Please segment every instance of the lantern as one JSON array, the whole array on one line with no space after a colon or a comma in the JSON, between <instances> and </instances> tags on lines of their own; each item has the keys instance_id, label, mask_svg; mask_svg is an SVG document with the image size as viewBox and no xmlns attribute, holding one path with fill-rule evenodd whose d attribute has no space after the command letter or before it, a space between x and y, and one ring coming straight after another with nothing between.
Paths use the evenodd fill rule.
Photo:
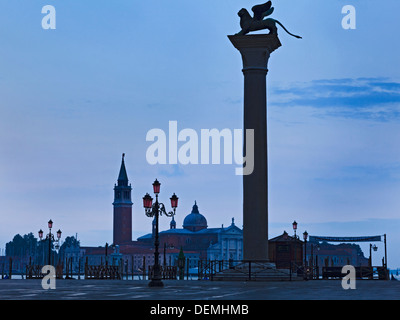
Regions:
<instances>
[{"instance_id":1,"label":"lantern","mask_svg":"<svg viewBox=\"0 0 400 320\"><path fill-rule=\"evenodd\" d=\"M42 240L43 236L43 231L40 229L38 233L40 240Z\"/></svg>"},{"instance_id":2,"label":"lantern","mask_svg":"<svg viewBox=\"0 0 400 320\"><path fill-rule=\"evenodd\" d=\"M61 237L61 235L62 233L60 229L57 231L57 238L60 239Z\"/></svg>"},{"instance_id":3,"label":"lantern","mask_svg":"<svg viewBox=\"0 0 400 320\"><path fill-rule=\"evenodd\" d=\"M176 209L178 205L178 199L179 199L175 194L175 192L170 199L171 201L171 207L174 209Z\"/></svg>"},{"instance_id":4,"label":"lantern","mask_svg":"<svg viewBox=\"0 0 400 320\"><path fill-rule=\"evenodd\" d=\"M48 222L48 228L51 229L53 224L52 220L50 219Z\"/></svg>"},{"instance_id":5,"label":"lantern","mask_svg":"<svg viewBox=\"0 0 400 320\"><path fill-rule=\"evenodd\" d=\"M160 184L158 180L156 179L153 184L153 188L154 194L157 194L155 195L159 194L160 190Z\"/></svg>"},{"instance_id":6,"label":"lantern","mask_svg":"<svg viewBox=\"0 0 400 320\"><path fill-rule=\"evenodd\" d=\"M152 207L152 202L153 198L147 193L146 194L143 198L143 204L144 208L149 209Z\"/></svg>"}]
</instances>

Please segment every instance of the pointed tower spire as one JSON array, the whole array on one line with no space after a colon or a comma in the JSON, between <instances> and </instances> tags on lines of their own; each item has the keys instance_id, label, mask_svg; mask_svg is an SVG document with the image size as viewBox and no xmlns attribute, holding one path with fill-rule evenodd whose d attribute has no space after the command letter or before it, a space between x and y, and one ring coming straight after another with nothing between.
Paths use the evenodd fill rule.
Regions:
<instances>
[{"instance_id":1,"label":"pointed tower spire","mask_svg":"<svg viewBox=\"0 0 400 320\"><path fill-rule=\"evenodd\" d=\"M122 161L120 170L118 180L118 186L128 186L128 178L124 161L125 153L123 153L122 156Z\"/></svg>"}]
</instances>

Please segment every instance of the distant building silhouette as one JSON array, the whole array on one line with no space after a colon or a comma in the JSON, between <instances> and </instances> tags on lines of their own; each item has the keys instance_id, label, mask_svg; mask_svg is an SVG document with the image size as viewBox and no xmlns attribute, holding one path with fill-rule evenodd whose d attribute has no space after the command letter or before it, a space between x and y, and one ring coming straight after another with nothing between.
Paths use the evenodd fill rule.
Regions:
<instances>
[{"instance_id":1,"label":"distant building silhouette","mask_svg":"<svg viewBox=\"0 0 400 320\"><path fill-rule=\"evenodd\" d=\"M127 173L124 161L125 153L122 156L122 161L118 178L117 183L114 187L113 217L113 244L116 245L126 244L132 242L132 205L131 196L132 188L130 184L128 185L129 180L128 179Z\"/></svg>"},{"instance_id":2,"label":"distant building silhouette","mask_svg":"<svg viewBox=\"0 0 400 320\"><path fill-rule=\"evenodd\" d=\"M184 217L182 228L177 228L176 217L172 217L169 230L159 231L160 253L160 264L176 265L181 247L186 257L190 259L190 268L197 267L199 259L241 260L243 256L243 231L235 225L233 217L230 227L209 228L206 217L200 213L196 200L191 212ZM113 242L108 248L102 247L80 247L80 256L88 257L88 264L112 263L116 263L117 251L119 256L127 263L129 270L133 267L135 271L141 269L144 263L151 266L154 262L154 245L155 219L149 221L150 233L140 237L136 241L132 241L132 188L129 182L125 162L125 153L123 155L117 183L114 187L113 218Z\"/></svg>"},{"instance_id":3,"label":"distant building silhouette","mask_svg":"<svg viewBox=\"0 0 400 320\"><path fill-rule=\"evenodd\" d=\"M209 228L206 217L200 213L196 200L191 211L183 219L182 228L177 228L176 217L181 217L182 208L176 216L171 218L170 228L159 232L160 265L176 265L181 247L186 257L190 259L190 268L197 268L199 259L206 260L243 260L243 230L235 225L233 217L229 227ZM116 257L121 257L128 269L136 272L144 267L154 264L154 249L155 219L149 221L149 228L151 232L132 242L132 202L131 198L132 188L129 182L123 155L117 183L114 187L113 218L113 243L106 251L106 247L80 247L80 255L88 258L89 264L112 263L117 263ZM366 264L367 260L359 247L350 244L340 245L320 244L318 248L315 243L307 242L307 261L318 261L319 266L328 265L340 265L350 263L357 266ZM285 233L269 240L269 257L271 261L276 263L278 268L288 268L293 261L301 265L304 259L304 242Z\"/></svg>"},{"instance_id":4,"label":"distant building silhouette","mask_svg":"<svg viewBox=\"0 0 400 320\"><path fill-rule=\"evenodd\" d=\"M207 220L200 212L196 201L190 213L183 219L183 228L176 228L176 224L175 220L171 221L171 226L169 230L161 231L159 234L160 244L166 243L168 248L183 248L184 252L189 251L198 253L200 259L210 259L229 260L227 259L241 260L243 256L242 252L243 246L243 231L234 224L234 219L229 227L212 228L208 228ZM154 242L154 234L152 233L138 238L136 242L152 246Z\"/></svg>"}]
</instances>

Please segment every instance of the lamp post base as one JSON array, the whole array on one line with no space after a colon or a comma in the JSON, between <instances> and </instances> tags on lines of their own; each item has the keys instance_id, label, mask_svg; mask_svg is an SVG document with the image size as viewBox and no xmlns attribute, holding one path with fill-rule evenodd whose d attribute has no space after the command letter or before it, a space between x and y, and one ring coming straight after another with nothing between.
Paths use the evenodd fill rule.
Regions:
<instances>
[{"instance_id":1,"label":"lamp post base","mask_svg":"<svg viewBox=\"0 0 400 320\"><path fill-rule=\"evenodd\" d=\"M162 287L164 286L163 282L159 279L153 279L149 282L148 286L151 287Z\"/></svg>"}]
</instances>

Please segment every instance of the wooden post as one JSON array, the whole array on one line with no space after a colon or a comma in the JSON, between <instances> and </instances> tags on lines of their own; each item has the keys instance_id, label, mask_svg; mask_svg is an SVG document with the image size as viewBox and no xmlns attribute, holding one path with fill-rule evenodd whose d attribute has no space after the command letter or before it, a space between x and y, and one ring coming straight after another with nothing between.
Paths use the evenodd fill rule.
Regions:
<instances>
[{"instance_id":1,"label":"wooden post","mask_svg":"<svg viewBox=\"0 0 400 320\"><path fill-rule=\"evenodd\" d=\"M134 259L132 255L131 257L131 266L132 280L134 280Z\"/></svg>"},{"instance_id":2,"label":"wooden post","mask_svg":"<svg viewBox=\"0 0 400 320\"><path fill-rule=\"evenodd\" d=\"M251 261L248 262L249 266L248 265L249 272L249 280L251 280Z\"/></svg>"},{"instance_id":3,"label":"wooden post","mask_svg":"<svg viewBox=\"0 0 400 320\"><path fill-rule=\"evenodd\" d=\"M164 242L164 246L163 257L163 266L166 267L166 242Z\"/></svg>"},{"instance_id":4,"label":"wooden post","mask_svg":"<svg viewBox=\"0 0 400 320\"><path fill-rule=\"evenodd\" d=\"M12 277L12 259L10 256L9 261L9 279L13 278Z\"/></svg>"},{"instance_id":5,"label":"wooden post","mask_svg":"<svg viewBox=\"0 0 400 320\"><path fill-rule=\"evenodd\" d=\"M67 273L66 277L69 279L73 278L72 277L72 257L70 257L67 262L68 264L68 269L69 273Z\"/></svg>"},{"instance_id":6,"label":"wooden post","mask_svg":"<svg viewBox=\"0 0 400 320\"><path fill-rule=\"evenodd\" d=\"M86 257L84 271L84 277L86 280L88 275L87 273L88 269L87 271L88 265L88 257Z\"/></svg>"},{"instance_id":7,"label":"wooden post","mask_svg":"<svg viewBox=\"0 0 400 320\"><path fill-rule=\"evenodd\" d=\"M69 268L68 259L69 258L65 257L65 264L66 262L65 267L66 265L65 271L66 275L66 279L68 279L68 270Z\"/></svg>"},{"instance_id":8,"label":"wooden post","mask_svg":"<svg viewBox=\"0 0 400 320\"><path fill-rule=\"evenodd\" d=\"M143 258L143 270L142 268L143 274L143 280L145 280L146 276L146 260L144 255Z\"/></svg>"},{"instance_id":9,"label":"wooden post","mask_svg":"<svg viewBox=\"0 0 400 320\"><path fill-rule=\"evenodd\" d=\"M198 264L198 280L201 280L201 275L202 265L202 261L203 260L199 259Z\"/></svg>"},{"instance_id":10,"label":"wooden post","mask_svg":"<svg viewBox=\"0 0 400 320\"><path fill-rule=\"evenodd\" d=\"M189 258L187 258L187 269L186 267L187 271L187 280L189 280Z\"/></svg>"},{"instance_id":11,"label":"wooden post","mask_svg":"<svg viewBox=\"0 0 400 320\"><path fill-rule=\"evenodd\" d=\"M384 241L385 257L385 266L387 270L387 245L386 238L386 234L384 234Z\"/></svg>"}]
</instances>

